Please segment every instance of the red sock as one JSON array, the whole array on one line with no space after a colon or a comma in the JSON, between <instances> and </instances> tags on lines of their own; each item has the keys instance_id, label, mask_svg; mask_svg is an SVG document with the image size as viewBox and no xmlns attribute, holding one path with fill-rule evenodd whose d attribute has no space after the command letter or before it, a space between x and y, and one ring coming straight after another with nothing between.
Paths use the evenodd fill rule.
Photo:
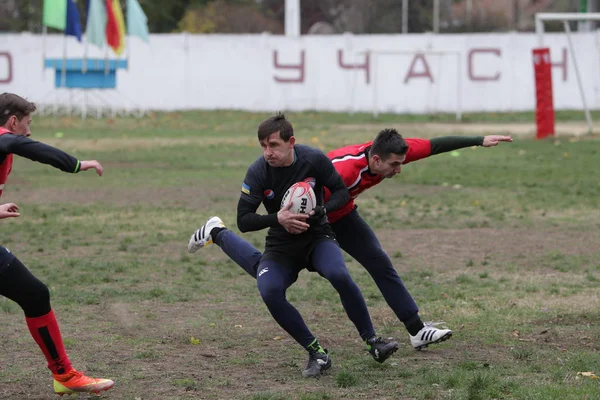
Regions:
<instances>
[{"instance_id":1,"label":"red sock","mask_svg":"<svg viewBox=\"0 0 600 400\"><path fill-rule=\"evenodd\" d=\"M44 354L48 362L48 367L53 374L63 374L69 372L72 368L70 361L65 351L58 323L52 310L47 314L39 317L31 318L25 318L31 335L34 339Z\"/></svg>"}]
</instances>

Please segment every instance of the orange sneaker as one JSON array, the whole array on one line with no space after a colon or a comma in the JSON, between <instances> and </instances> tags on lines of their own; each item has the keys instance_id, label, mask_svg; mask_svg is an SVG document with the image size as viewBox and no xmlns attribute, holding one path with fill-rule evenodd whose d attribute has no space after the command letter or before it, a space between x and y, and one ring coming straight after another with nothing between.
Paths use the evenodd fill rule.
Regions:
<instances>
[{"instance_id":1,"label":"orange sneaker","mask_svg":"<svg viewBox=\"0 0 600 400\"><path fill-rule=\"evenodd\" d=\"M53 374L54 381L53 384L55 393L61 396L65 394L79 393L83 392L96 393L110 389L114 386L114 381L107 379L98 379L85 376L83 372L80 372L73 369L69 373L63 374Z\"/></svg>"}]
</instances>

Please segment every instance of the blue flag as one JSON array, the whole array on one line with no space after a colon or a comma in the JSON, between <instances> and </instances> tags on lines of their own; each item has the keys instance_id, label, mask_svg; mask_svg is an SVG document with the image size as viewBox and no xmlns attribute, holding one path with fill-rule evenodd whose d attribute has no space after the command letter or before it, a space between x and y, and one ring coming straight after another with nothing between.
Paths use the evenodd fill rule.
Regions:
<instances>
[{"instance_id":1,"label":"blue flag","mask_svg":"<svg viewBox=\"0 0 600 400\"><path fill-rule=\"evenodd\" d=\"M142 8L137 0L127 0L127 33L131 36L137 36L146 42L149 42L149 33L147 21L147 18Z\"/></svg>"},{"instance_id":2,"label":"blue flag","mask_svg":"<svg viewBox=\"0 0 600 400\"><path fill-rule=\"evenodd\" d=\"M80 22L80 15L76 3L72 0L67 0L67 18L66 22L65 35L69 35L77 37L78 40L81 41L82 32L82 28Z\"/></svg>"},{"instance_id":3,"label":"blue flag","mask_svg":"<svg viewBox=\"0 0 600 400\"><path fill-rule=\"evenodd\" d=\"M90 0L89 5L87 18L86 35L87 42L96 45L100 48L103 48L106 41L106 32L107 14L104 2L104 0Z\"/></svg>"}]
</instances>

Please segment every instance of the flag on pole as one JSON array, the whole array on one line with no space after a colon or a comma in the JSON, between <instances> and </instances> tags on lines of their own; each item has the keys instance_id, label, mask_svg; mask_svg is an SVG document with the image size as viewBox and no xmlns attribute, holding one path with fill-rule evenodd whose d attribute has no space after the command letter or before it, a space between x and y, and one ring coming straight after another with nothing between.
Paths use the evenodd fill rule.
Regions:
<instances>
[{"instance_id":1,"label":"flag on pole","mask_svg":"<svg viewBox=\"0 0 600 400\"><path fill-rule=\"evenodd\" d=\"M43 25L49 27L65 31L66 26L67 16L67 0L44 0L43 9Z\"/></svg>"},{"instance_id":2,"label":"flag on pole","mask_svg":"<svg viewBox=\"0 0 600 400\"><path fill-rule=\"evenodd\" d=\"M149 33L147 21L147 18L142 8L137 0L127 0L127 31L128 35L133 36L137 36L146 42L149 42Z\"/></svg>"},{"instance_id":3,"label":"flag on pole","mask_svg":"<svg viewBox=\"0 0 600 400\"><path fill-rule=\"evenodd\" d=\"M103 0L89 0L89 5L87 18L86 37L87 42L95 45L101 48L103 48L106 41L107 14Z\"/></svg>"},{"instance_id":4,"label":"flag on pole","mask_svg":"<svg viewBox=\"0 0 600 400\"><path fill-rule=\"evenodd\" d=\"M117 55L120 55L125 47L125 38L126 32L124 19L121 7L119 0L112 0L112 6L118 30L119 42L119 46L114 50Z\"/></svg>"},{"instance_id":5,"label":"flag on pole","mask_svg":"<svg viewBox=\"0 0 600 400\"><path fill-rule=\"evenodd\" d=\"M121 45L121 39L119 34L119 30L113 7L112 0L105 0L106 13L107 17L106 30L106 40L108 44L116 53Z\"/></svg>"},{"instance_id":6,"label":"flag on pole","mask_svg":"<svg viewBox=\"0 0 600 400\"><path fill-rule=\"evenodd\" d=\"M69 35L74 36L81 42L82 30L80 20L80 15L75 0L67 0L66 26L65 31L65 35Z\"/></svg>"}]
</instances>

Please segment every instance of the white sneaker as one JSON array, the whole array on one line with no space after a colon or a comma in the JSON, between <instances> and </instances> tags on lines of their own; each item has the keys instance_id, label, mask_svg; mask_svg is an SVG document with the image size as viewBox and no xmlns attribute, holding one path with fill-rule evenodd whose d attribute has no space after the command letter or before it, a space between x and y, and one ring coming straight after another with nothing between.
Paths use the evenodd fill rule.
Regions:
<instances>
[{"instance_id":1,"label":"white sneaker","mask_svg":"<svg viewBox=\"0 0 600 400\"><path fill-rule=\"evenodd\" d=\"M219 217L215 216L209 219L206 223L191 236L188 245L188 253L194 253L201 248L209 245L213 243L213 239L210 234L213 228L219 227L220 228L225 228L223 221Z\"/></svg>"},{"instance_id":2,"label":"white sneaker","mask_svg":"<svg viewBox=\"0 0 600 400\"><path fill-rule=\"evenodd\" d=\"M421 330L414 336L409 335L412 346L417 350L420 350L427 347L431 344L442 342L449 339L452 335L452 331L449 329L439 329L435 327L445 323L439 322L435 323L431 322L426 322Z\"/></svg>"}]
</instances>

